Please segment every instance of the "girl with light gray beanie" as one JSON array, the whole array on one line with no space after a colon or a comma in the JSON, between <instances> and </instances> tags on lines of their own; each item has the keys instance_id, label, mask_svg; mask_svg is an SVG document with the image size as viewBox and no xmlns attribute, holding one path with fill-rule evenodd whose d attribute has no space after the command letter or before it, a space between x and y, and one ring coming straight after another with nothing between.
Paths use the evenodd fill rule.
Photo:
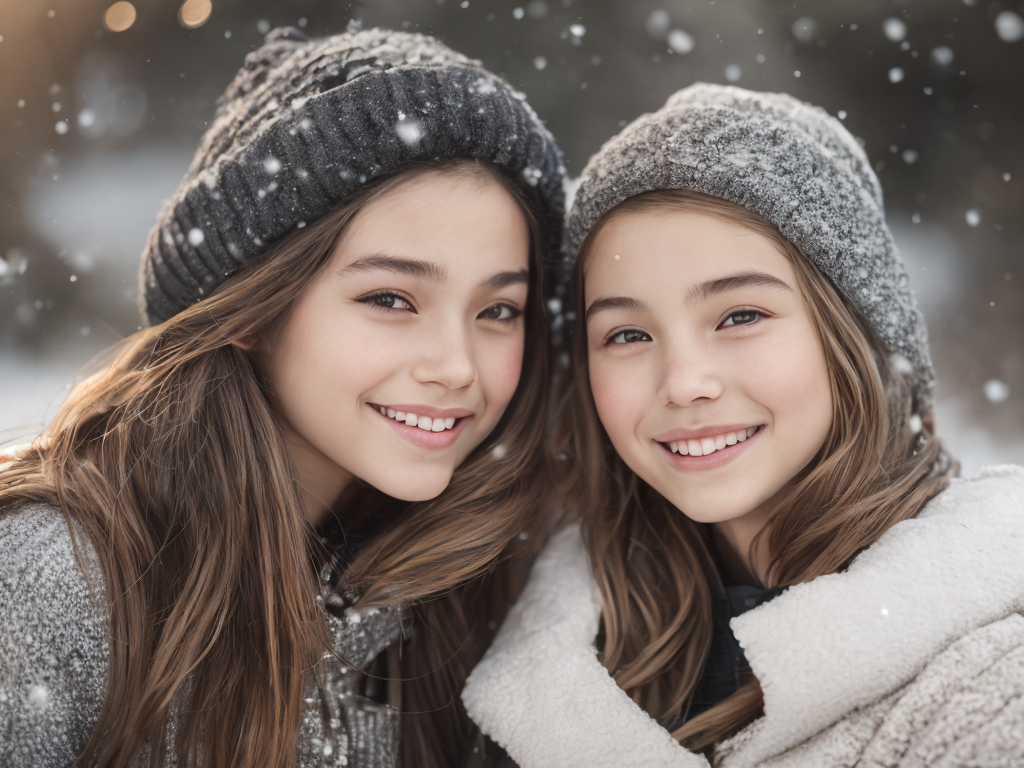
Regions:
<instances>
[{"instance_id":1,"label":"girl with light gray beanie","mask_svg":"<svg viewBox=\"0 0 1024 768\"><path fill-rule=\"evenodd\" d=\"M573 371L559 440L566 464L565 503L579 521L554 537L536 563L524 593L462 694L470 716L522 766L721 766L727 768L875 766L1008 766L1024 764L1024 468L990 467L974 480L955 479L956 465L935 435L932 406L933 373L924 326L884 216L880 186L862 149L836 119L788 96L699 84L675 93L660 111L640 117L604 146L586 166L568 217L564 250L572 271Z\"/></svg>"},{"instance_id":2,"label":"girl with light gray beanie","mask_svg":"<svg viewBox=\"0 0 1024 768\"><path fill-rule=\"evenodd\" d=\"M487 745L458 702L461 686L515 597L549 498L545 454L548 351L544 294L545 254L562 226L562 154L522 95L480 65L429 37L372 29L315 40L285 28L271 33L228 87L182 184L157 220L142 257L140 301L147 327L123 341L107 366L75 387L45 432L19 455L0 460L0 766L145 766L445 768L479 762Z\"/></svg>"}]
</instances>

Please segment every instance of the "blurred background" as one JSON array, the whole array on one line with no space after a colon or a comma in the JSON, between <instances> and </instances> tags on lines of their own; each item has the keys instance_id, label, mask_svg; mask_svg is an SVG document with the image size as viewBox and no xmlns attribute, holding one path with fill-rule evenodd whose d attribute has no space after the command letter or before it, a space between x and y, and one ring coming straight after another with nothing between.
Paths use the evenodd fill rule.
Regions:
<instances>
[{"instance_id":1,"label":"blurred background","mask_svg":"<svg viewBox=\"0 0 1024 768\"><path fill-rule=\"evenodd\" d=\"M638 114L658 108L673 91L698 80L790 93L825 107L863 141L885 188L888 216L929 324L938 377L938 427L970 476L984 463L1024 461L1024 72L1024 0L373 0L365 3L318 0L0 0L0 443L30 437L41 430L89 359L139 327L135 300L138 255L163 199L176 189L221 92L245 58L274 26L293 25L314 36L342 31L350 20L431 34L483 63L523 90L565 149L570 174L577 175L592 152Z\"/></svg>"}]
</instances>

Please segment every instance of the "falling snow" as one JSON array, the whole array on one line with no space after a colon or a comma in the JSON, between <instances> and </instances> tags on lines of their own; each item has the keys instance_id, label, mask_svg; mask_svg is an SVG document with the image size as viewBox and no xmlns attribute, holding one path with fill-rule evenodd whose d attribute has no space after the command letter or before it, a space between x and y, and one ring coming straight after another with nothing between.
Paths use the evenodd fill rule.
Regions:
<instances>
[{"instance_id":1,"label":"falling snow","mask_svg":"<svg viewBox=\"0 0 1024 768\"><path fill-rule=\"evenodd\" d=\"M695 40L690 34L681 29L674 29L668 34L667 41L669 46L675 53L682 54L687 54L693 51L695 47Z\"/></svg>"},{"instance_id":2,"label":"falling snow","mask_svg":"<svg viewBox=\"0 0 1024 768\"><path fill-rule=\"evenodd\" d=\"M905 39L907 32L907 24L898 18L888 18L883 23L883 31L887 39L893 42L899 42Z\"/></svg>"},{"instance_id":3,"label":"falling snow","mask_svg":"<svg viewBox=\"0 0 1024 768\"><path fill-rule=\"evenodd\" d=\"M816 39L818 31L818 24L816 20L809 16L804 16L797 19L792 25L791 30L794 36L802 42L808 43L812 42Z\"/></svg>"},{"instance_id":4,"label":"falling snow","mask_svg":"<svg viewBox=\"0 0 1024 768\"><path fill-rule=\"evenodd\" d=\"M952 49L946 46L940 46L933 49L930 54L933 61L941 67L948 67L954 62L955 55Z\"/></svg>"},{"instance_id":5,"label":"falling snow","mask_svg":"<svg viewBox=\"0 0 1024 768\"><path fill-rule=\"evenodd\" d=\"M1002 41L1011 43L1020 41L1024 36L1024 19L1018 14L1012 11L1003 11L997 15L995 22L995 27L997 34Z\"/></svg>"},{"instance_id":6,"label":"falling snow","mask_svg":"<svg viewBox=\"0 0 1024 768\"><path fill-rule=\"evenodd\" d=\"M401 117L395 126L396 132L401 141L411 148L415 148L419 146L424 134L423 124L418 120L410 117Z\"/></svg>"},{"instance_id":7,"label":"falling snow","mask_svg":"<svg viewBox=\"0 0 1024 768\"><path fill-rule=\"evenodd\" d=\"M983 389L984 394L987 400L992 403L1000 403L1006 401L1010 395L1010 389L1008 385L1002 381L997 379L992 379L985 383Z\"/></svg>"}]
</instances>

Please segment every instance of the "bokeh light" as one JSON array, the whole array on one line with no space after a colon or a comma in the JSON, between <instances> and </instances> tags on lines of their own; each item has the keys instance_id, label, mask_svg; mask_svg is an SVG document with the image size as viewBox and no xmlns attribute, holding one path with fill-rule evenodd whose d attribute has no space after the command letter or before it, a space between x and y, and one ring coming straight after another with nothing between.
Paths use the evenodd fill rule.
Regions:
<instances>
[{"instance_id":1,"label":"bokeh light","mask_svg":"<svg viewBox=\"0 0 1024 768\"><path fill-rule=\"evenodd\" d=\"M211 0L187 0L180 7L178 15L179 21L183 27L191 29L196 28L204 24L209 18L212 12L212 4Z\"/></svg>"},{"instance_id":2,"label":"bokeh light","mask_svg":"<svg viewBox=\"0 0 1024 768\"><path fill-rule=\"evenodd\" d=\"M120 0L108 7L104 15L104 25L106 29L112 32L123 32L130 28L135 22L137 15L134 5L126 0Z\"/></svg>"}]
</instances>

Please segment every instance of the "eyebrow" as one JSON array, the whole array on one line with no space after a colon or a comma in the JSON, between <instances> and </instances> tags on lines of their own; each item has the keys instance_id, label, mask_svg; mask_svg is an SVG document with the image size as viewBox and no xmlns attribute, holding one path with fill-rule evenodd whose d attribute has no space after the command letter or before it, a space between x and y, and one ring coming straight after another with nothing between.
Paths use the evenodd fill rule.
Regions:
<instances>
[{"instance_id":1,"label":"eyebrow","mask_svg":"<svg viewBox=\"0 0 1024 768\"><path fill-rule=\"evenodd\" d=\"M636 313L645 313L650 312L650 307L644 302L640 300L628 297L607 297L596 300L587 308L585 316L585 322L589 322L592 317L598 313L603 311L614 310L623 310Z\"/></svg>"},{"instance_id":2,"label":"eyebrow","mask_svg":"<svg viewBox=\"0 0 1024 768\"><path fill-rule=\"evenodd\" d=\"M741 287L761 287L792 292L792 288L784 281L767 273L752 271L710 280L693 287L687 294L686 303L699 303L717 294ZM614 310L622 310L635 313L646 313L651 311L649 305L642 301L634 298L613 296L599 299L592 303L586 311L585 321L589 322L592 317L601 311Z\"/></svg>"},{"instance_id":3,"label":"eyebrow","mask_svg":"<svg viewBox=\"0 0 1024 768\"><path fill-rule=\"evenodd\" d=\"M498 290L512 285L525 284L529 285L529 270L524 269L517 271L508 271L498 273L483 281L482 286L489 290Z\"/></svg>"},{"instance_id":4,"label":"eyebrow","mask_svg":"<svg viewBox=\"0 0 1024 768\"><path fill-rule=\"evenodd\" d=\"M356 260L339 271L340 275L380 270L416 277L426 278L434 282L445 282L448 276L446 269L434 263L384 254L374 254Z\"/></svg>"},{"instance_id":5,"label":"eyebrow","mask_svg":"<svg viewBox=\"0 0 1024 768\"><path fill-rule=\"evenodd\" d=\"M441 284L447 280L449 274L445 268L432 262L423 261L384 254L376 254L356 260L339 271L341 275L381 270L406 275L425 278ZM481 285L487 290L498 290L512 285L529 284L529 269L500 272L484 280Z\"/></svg>"},{"instance_id":6,"label":"eyebrow","mask_svg":"<svg viewBox=\"0 0 1024 768\"><path fill-rule=\"evenodd\" d=\"M786 282L770 274L756 271L749 271L719 278L705 282L693 287L686 296L686 303L697 303L705 301L716 294L742 287L759 287L790 292L793 290Z\"/></svg>"}]
</instances>

